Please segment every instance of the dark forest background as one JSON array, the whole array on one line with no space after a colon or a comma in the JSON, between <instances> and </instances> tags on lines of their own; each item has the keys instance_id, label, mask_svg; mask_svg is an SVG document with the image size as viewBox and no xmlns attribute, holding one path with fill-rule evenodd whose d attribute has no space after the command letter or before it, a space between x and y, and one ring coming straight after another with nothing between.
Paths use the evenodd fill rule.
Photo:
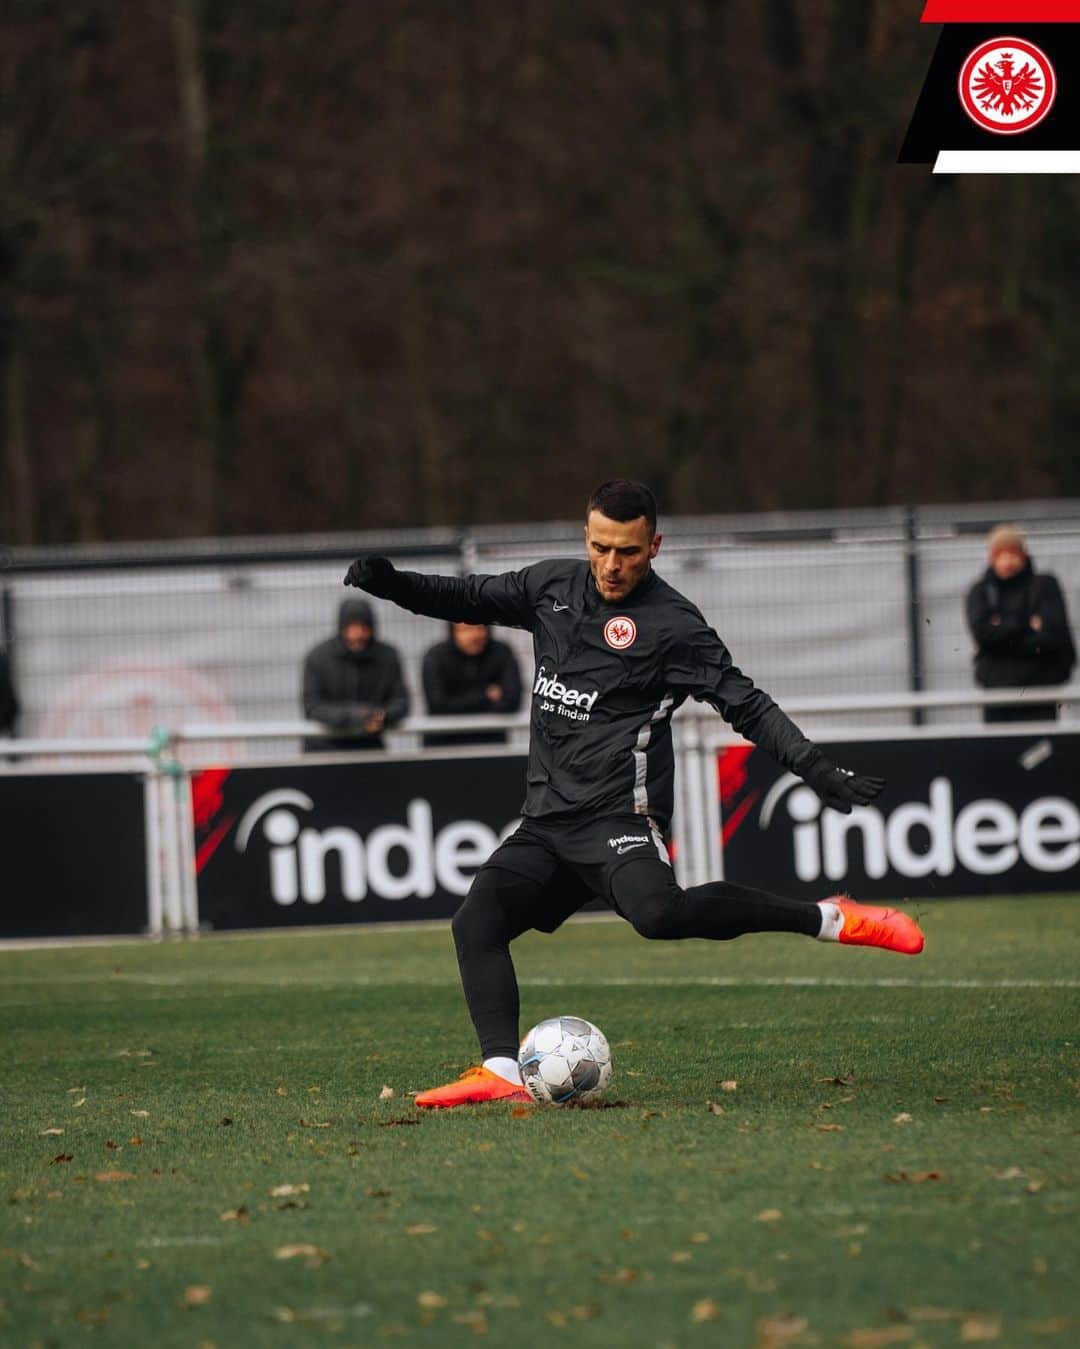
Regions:
<instances>
[{"instance_id":1,"label":"dark forest background","mask_svg":"<svg viewBox=\"0 0 1080 1349\"><path fill-rule=\"evenodd\" d=\"M1080 269L1075 262L1080 184L1067 177L933 179L927 167L894 165L938 32L919 26L920 0L243 0L14 0L0 20L0 272L2 276L0 542L25 543L478 522L574 515L595 480L623 472L648 479L673 513L1080 494Z\"/></svg>"}]
</instances>

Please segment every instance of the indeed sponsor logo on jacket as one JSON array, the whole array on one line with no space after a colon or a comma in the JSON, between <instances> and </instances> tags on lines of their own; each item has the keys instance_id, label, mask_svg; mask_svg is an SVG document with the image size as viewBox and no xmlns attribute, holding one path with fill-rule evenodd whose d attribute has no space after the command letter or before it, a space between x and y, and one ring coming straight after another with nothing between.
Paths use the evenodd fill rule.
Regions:
<instances>
[{"instance_id":1,"label":"indeed sponsor logo on jacket","mask_svg":"<svg viewBox=\"0 0 1080 1349\"><path fill-rule=\"evenodd\" d=\"M533 689L533 693L563 707L583 710L590 714L599 696L599 690L589 693L568 687L560 681L557 672L548 676L544 666L540 666Z\"/></svg>"}]
</instances>

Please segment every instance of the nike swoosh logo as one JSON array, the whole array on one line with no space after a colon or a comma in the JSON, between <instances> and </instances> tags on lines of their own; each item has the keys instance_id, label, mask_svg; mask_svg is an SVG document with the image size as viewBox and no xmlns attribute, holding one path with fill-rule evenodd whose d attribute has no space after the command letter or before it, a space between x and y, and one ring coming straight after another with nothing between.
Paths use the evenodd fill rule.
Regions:
<instances>
[{"instance_id":1,"label":"nike swoosh logo","mask_svg":"<svg viewBox=\"0 0 1080 1349\"><path fill-rule=\"evenodd\" d=\"M557 602L553 602L553 612L560 612L569 609L569 604L561 604Z\"/></svg>"},{"instance_id":2,"label":"nike swoosh logo","mask_svg":"<svg viewBox=\"0 0 1080 1349\"><path fill-rule=\"evenodd\" d=\"M640 841L619 846L616 851L618 855L622 855L632 849L641 846L646 846L647 840L640 840Z\"/></svg>"}]
</instances>

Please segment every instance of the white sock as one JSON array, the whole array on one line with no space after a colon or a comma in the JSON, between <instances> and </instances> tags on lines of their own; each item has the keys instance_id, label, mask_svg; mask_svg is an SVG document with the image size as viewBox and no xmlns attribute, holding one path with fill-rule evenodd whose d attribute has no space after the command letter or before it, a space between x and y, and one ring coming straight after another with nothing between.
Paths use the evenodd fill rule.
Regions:
<instances>
[{"instance_id":1,"label":"white sock","mask_svg":"<svg viewBox=\"0 0 1080 1349\"><path fill-rule=\"evenodd\" d=\"M522 1081L517 1060L509 1057L493 1057L483 1060L483 1067L496 1074L505 1080L520 1085Z\"/></svg>"},{"instance_id":2,"label":"white sock","mask_svg":"<svg viewBox=\"0 0 1080 1349\"><path fill-rule=\"evenodd\" d=\"M821 911L821 929L816 939L826 941L838 941L844 925L843 913L833 901L825 900L819 902L818 906Z\"/></svg>"}]
</instances>

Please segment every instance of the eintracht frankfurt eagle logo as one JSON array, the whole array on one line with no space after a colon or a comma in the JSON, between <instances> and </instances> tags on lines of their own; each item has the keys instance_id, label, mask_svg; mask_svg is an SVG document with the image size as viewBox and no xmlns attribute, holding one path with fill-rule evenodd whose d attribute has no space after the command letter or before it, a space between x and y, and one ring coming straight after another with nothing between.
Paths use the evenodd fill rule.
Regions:
<instances>
[{"instance_id":1,"label":"eintracht frankfurt eagle logo","mask_svg":"<svg viewBox=\"0 0 1080 1349\"><path fill-rule=\"evenodd\" d=\"M1000 37L982 43L968 55L960 73L959 94L966 112L978 125L996 134L1015 135L1030 130L1041 122L1049 113L1057 92L1056 74L1043 50L1026 40L1012 37Z\"/></svg>"},{"instance_id":2,"label":"eintracht frankfurt eagle logo","mask_svg":"<svg viewBox=\"0 0 1080 1349\"><path fill-rule=\"evenodd\" d=\"M604 626L604 638L608 645L616 649L623 649L629 647L636 638L636 627L632 619L624 616L611 618Z\"/></svg>"}]
</instances>

